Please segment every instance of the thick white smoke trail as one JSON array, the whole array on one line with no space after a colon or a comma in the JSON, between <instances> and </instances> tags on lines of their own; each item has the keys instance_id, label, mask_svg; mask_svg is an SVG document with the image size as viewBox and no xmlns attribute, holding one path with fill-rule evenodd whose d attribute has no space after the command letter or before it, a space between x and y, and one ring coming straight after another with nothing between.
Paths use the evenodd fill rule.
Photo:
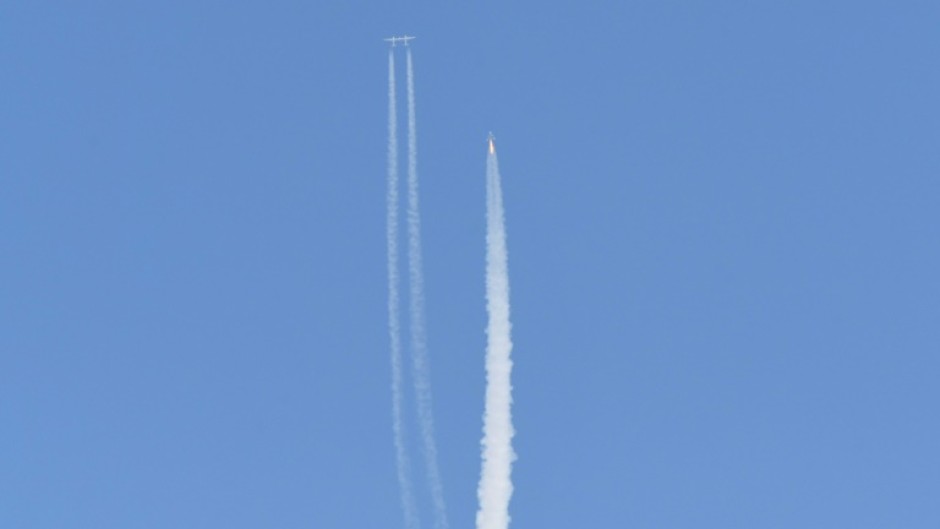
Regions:
<instances>
[{"instance_id":1,"label":"thick white smoke trail","mask_svg":"<svg viewBox=\"0 0 940 529\"><path fill-rule=\"evenodd\" d=\"M409 248L410 315L413 367L419 425L423 443L426 470L435 514L435 529L447 529L448 525L442 483L439 469L434 429L431 397L429 361L426 341L422 255L421 244L417 164L416 121L413 71L411 51L408 47L407 58L408 149L408 206L407 213Z\"/></svg>"},{"instance_id":2,"label":"thick white smoke trail","mask_svg":"<svg viewBox=\"0 0 940 529\"><path fill-rule=\"evenodd\" d=\"M399 184L398 165L397 121L395 83L395 64L393 51L389 49L389 66L387 180L387 248L389 334L392 372L392 403L393 433L396 456L397 474L406 529L418 529L419 523L409 472L409 463L404 438L402 411L402 362L399 308L398 237L398 188Z\"/></svg>"},{"instance_id":3,"label":"thick white smoke trail","mask_svg":"<svg viewBox=\"0 0 940 529\"><path fill-rule=\"evenodd\" d=\"M484 419L484 436L482 442L482 471L478 490L479 508L476 521L477 529L507 529L510 521L508 509L513 489L511 478L511 466L516 457L511 442L514 432L511 416L511 333L506 239L501 184L496 154L491 138L487 164L487 248L486 287L488 318L486 364L487 383Z\"/></svg>"}]
</instances>

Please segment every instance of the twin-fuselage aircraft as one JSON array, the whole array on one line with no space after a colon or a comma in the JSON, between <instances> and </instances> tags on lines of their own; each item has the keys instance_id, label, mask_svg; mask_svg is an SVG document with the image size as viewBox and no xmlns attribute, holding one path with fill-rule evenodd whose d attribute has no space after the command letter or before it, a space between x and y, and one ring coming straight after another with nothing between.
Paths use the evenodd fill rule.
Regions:
<instances>
[{"instance_id":1,"label":"twin-fuselage aircraft","mask_svg":"<svg viewBox=\"0 0 940 529\"><path fill-rule=\"evenodd\" d=\"M391 43L393 48L398 43L402 43L406 46L408 46L409 41L414 39L416 37L412 36L405 35L400 37L393 36L385 39L384 40Z\"/></svg>"}]
</instances>

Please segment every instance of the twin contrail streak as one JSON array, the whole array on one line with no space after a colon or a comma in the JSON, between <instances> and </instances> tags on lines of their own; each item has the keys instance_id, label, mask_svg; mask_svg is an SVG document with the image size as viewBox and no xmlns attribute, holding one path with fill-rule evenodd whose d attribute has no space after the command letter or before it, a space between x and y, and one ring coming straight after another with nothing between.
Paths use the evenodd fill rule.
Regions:
<instances>
[{"instance_id":1,"label":"twin contrail streak","mask_svg":"<svg viewBox=\"0 0 940 529\"><path fill-rule=\"evenodd\" d=\"M389 335L392 372L392 401L393 433L396 458L397 474L406 529L418 529L419 525L409 472L409 463L404 440L402 409L402 360L399 309L398 236L398 162L397 125L394 53L389 50L389 66L387 178L387 247Z\"/></svg>"},{"instance_id":2,"label":"twin contrail streak","mask_svg":"<svg viewBox=\"0 0 940 529\"><path fill-rule=\"evenodd\" d=\"M411 51L409 47L406 54L407 70L408 138L408 176L407 180L408 194L407 221L409 245L408 249L410 296L410 315L413 368L418 418L423 444L426 469L434 512L436 529L447 529L448 525L442 483L439 470L433 420L428 353L426 341L422 254L421 244L417 162L417 150L414 81Z\"/></svg>"},{"instance_id":3,"label":"twin contrail streak","mask_svg":"<svg viewBox=\"0 0 940 529\"><path fill-rule=\"evenodd\" d=\"M511 416L511 333L506 239L501 184L496 154L491 136L487 161L487 222L486 291L488 316L486 364L487 381L484 420L484 436L482 442L482 471L478 490L479 506L476 522L477 529L507 529L510 521L508 509L513 489L511 478L511 466L516 457L511 442L514 432Z\"/></svg>"}]
</instances>

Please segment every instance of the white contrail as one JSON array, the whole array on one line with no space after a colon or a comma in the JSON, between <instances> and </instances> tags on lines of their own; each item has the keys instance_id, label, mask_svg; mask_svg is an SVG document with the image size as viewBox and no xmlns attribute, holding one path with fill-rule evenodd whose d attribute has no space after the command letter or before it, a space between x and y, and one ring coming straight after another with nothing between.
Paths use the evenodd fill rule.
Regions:
<instances>
[{"instance_id":1,"label":"white contrail","mask_svg":"<svg viewBox=\"0 0 940 529\"><path fill-rule=\"evenodd\" d=\"M396 454L397 474L406 529L418 529L419 522L409 474L409 464L404 439L402 412L402 361L399 307L398 236L398 209L399 205L398 188L399 184L398 169L397 119L395 85L395 64L393 51L389 49L388 133L387 170L387 256L388 282L388 307L390 350L392 373L392 400L393 434Z\"/></svg>"},{"instance_id":2,"label":"white contrail","mask_svg":"<svg viewBox=\"0 0 940 529\"><path fill-rule=\"evenodd\" d=\"M435 529L447 529L448 525L434 432L429 365L424 318L423 270L421 244L417 164L416 125L413 69L411 51L409 47L406 55L407 65L408 143L408 205L407 214L409 247L410 315L413 368L419 426L421 431L425 458L425 464L435 515Z\"/></svg>"},{"instance_id":3,"label":"white contrail","mask_svg":"<svg viewBox=\"0 0 940 529\"><path fill-rule=\"evenodd\" d=\"M511 333L506 238L500 177L495 149L491 138L487 163L487 226L486 287L488 318L486 364L487 383L484 419L484 435L482 441L482 471L478 490L479 506L476 522L477 529L507 529L510 521L508 509L513 489L511 478L511 466L516 457L511 442L514 432L511 417Z\"/></svg>"}]
</instances>

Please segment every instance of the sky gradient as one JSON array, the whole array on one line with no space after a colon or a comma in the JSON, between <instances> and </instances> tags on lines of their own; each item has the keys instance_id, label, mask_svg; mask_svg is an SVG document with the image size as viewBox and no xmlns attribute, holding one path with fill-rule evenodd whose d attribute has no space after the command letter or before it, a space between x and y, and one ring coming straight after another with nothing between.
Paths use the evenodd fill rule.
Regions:
<instances>
[{"instance_id":1,"label":"sky gradient","mask_svg":"<svg viewBox=\"0 0 940 529\"><path fill-rule=\"evenodd\" d=\"M939 8L935 2L791 2L760 6L747 2L299 2L84 2L80 5L15 1L0 5L0 502L0 527L31 529L402 527L392 434L386 304L385 207L387 35L408 33L413 41L428 340L438 451L451 528L472 528L480 466L486 314L484 294L486 133L497 137L505 203L513 309L514 527L735 528L936 528L940 523L940 430L936 418L940 369L940 189ZM415 490L426 527L432 513L427 489Z\"/></svg>"}]
</instances>

